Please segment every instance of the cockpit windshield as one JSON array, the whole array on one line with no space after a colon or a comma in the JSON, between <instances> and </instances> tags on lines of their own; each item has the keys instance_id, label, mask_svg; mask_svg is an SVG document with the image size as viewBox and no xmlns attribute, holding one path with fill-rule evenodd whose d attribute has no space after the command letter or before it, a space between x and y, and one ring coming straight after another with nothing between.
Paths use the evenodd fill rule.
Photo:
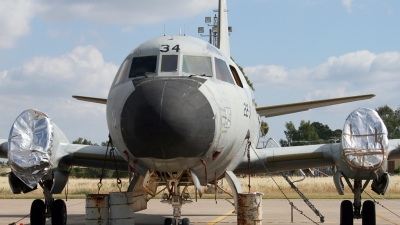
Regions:
<instances>
[{"instance_id":1,"label":"cockpit windshield","mask_svg":"<svg viewBox=\"0 0 400 225\"><path fill-rule=\"evenodd\" d=\"M136 57L132 59L132 62L129 75L129 78L132 78L141 76L145 76L156 72L157 56L145 56L143 57Z\"/></svg>"},{"instance_id":2,"label":"cockpit windshield","mask_svg":"<svg viewBox=\"0 0 400 225\"><path fill-rule=\"evenodd\" d=\"M161 65L161 72L175 72L177 71L178 63L178 55L164 55L162 56Z\"/></svg>"},{"instance_id":3,"label":"cockpit windshield","mask_svg":"<svg viewBox=\"0 0 400 225\"><path fill-rule=\"evenodd\" d=\"M187 73L191 75L202 75L211 77L212 75L212 66L211 59L210 57L196 56L190 56L184 55L183 57L182 72Z\"/></svg>"}]
</instances>

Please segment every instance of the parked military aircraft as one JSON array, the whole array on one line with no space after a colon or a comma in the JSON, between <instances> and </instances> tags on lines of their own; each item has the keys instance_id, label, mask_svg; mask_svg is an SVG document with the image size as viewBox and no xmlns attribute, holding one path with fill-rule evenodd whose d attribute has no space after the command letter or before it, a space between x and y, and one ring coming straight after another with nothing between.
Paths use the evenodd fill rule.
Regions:
<instances>
[{"instance_id":1,"label":"parked military aircraft","mask_svg":"<svg viewBox=\"0 0 400 225\"><path fill-rule=\"evenodd\" d=\"M77 99L106 105L107 123L111 139L118 153L115 158L119 170L133 169L135 176L127 191L133 191L135 202L135 212L147 208L147 195L155 196L158 185L168 188L161 201L173 206L173 218L166 218L163 224L191 224L188 218L181 218L181 205L192 202L187 191L187 186L194 186L201 197L201 186L212 184L222 178L226 178L232 191L236 204L237 194L243 192L234 173L248 173L246 151L251 149L250 173L259 173L306 168L332 165L338 169L333 179L339 193L343 195L343 177L354 193L354 205L346 199L341 206L341 224L353 224L353 218L363 218L363 224L375 224L374 202L366 201L361 206L361 194L371 179L373 191L383 195L390 180L386 169L388 159L400 157L399 140L388 141L386 128L374 110L361 109L353 112L347 120L340 144L263 149L257 149L257 144L261 135L260 128L261 117L270 117L303 111L314 108L371 98L375 95L365 95L263 107L256 107L254 95L238 67L230 58L229 36L227 26L227 10L225 0L219 0L218 48L202 40L184 35L165 35L145 42L129 53L119 69L111 86L107 99L81 96L72 96ZM37 110L26 110L17 118L12 126L8 140L1 140L0 151L3 157L8 157L12 171L9 176L10 186L14 194L25 193L36 189L38 185L43 188L45 200L33 200L30 217L32 225L44 225L46 218L51 217L52 224L66 224L67 214L65 203L61 200L53 200L53 194L61 193L68 181L69 171L72 166L79 166L115 169L114 160L103 156L108 152L107 147L70 144L67 138L46 114Z\"/></svg>"}]
</instances>

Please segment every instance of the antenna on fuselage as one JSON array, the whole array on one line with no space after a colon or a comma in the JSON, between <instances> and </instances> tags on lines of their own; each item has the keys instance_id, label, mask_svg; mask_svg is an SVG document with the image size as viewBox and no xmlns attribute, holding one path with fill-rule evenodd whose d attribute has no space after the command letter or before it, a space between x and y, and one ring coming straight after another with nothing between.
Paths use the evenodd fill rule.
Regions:
<instances>
[{"instance_id":1,"label":"antenna on fuselage","mask_svg":"<svg viewBox=\"0 0 400 225\"><path fill-rule=\"evenodd\" d=\"M228 12L226 4L226 0L219 0L219 9L213 12L218 12L218 16L215 14L213 24L211 17L205 17L205 23L212 28L209 29L209 34L207 35L204 34L204 27L198 27L198 33L203 37L210 37L209 42L211 44L218 48L227 55L230 56L229 34L232 32L232 27L228 25L228 18L227 16Z\"/></svg>"},{"instance_id":2,"label":"antenna on fuselage","mask_svg":"<svg viewBox=\"0 0 400 225\"><path fill-rule=\"evenodd\" d=\"M166 36L166 24L164 24L164 36Z\"/></svg>"}]
</instances>

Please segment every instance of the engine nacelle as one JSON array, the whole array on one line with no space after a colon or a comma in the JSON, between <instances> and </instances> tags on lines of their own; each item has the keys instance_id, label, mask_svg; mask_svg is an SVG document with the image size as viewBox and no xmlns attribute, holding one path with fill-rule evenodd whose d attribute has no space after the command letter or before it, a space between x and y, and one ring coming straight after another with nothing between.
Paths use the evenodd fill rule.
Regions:
<instances>
[{"instance_id":1,"label":"engine nacelle","mask_svg":"<svg viewBox=\"0 0 400 225\"><path fill-rule=\"evenodd\" d=\"M337 160L338 171L334 176L334 182L339 194L343 194L343 183L341 180L341 174L347 178L358 180L373 180L372 189L379 194L385 194L390 178L386 171L387 167L387 152L389 144L387 128L377 112L371 109L363 108L359 108L352 112L347 118L344 125L341 140L341 159Z\"/></svg>"},{"instance_id":2,"label":"engine nacelle","mask_svg":"<svg viewBox=\"0 0 400 225\"><path fill-rule=\"evenodd\" d=\"M49 189L51 188L53 193L58 193L62 191L68 179L68 171L57 169L58 163L54 158L57 148L60 143L68 143L68 140L61 130L50 120L49 116L42 112L33 109L29 109L22 112L17 118L13 124L10 133L8 141L8 158L12 172L9 177L9 181L11 188L15 194L22 192L26 193L32 190L36 189L38 182L45 179L50 184Z\"/></svg>"},{"instance_id":3,"label":"engine nacelle","mask_svg":"<svg viewBox=\"0 0 400 225\"><path fill-rule=\"evenodd\" d=\"M359 108L351 113L347 118L344 125L341 139L342 157L344 161L350 169L363 173L368 173L372 171L376 171L381 168L383 163L387 161L387 151L389 143L387 135L387 129L384 123L376 111L364 108Z\"/></svg>"}]
</instances>

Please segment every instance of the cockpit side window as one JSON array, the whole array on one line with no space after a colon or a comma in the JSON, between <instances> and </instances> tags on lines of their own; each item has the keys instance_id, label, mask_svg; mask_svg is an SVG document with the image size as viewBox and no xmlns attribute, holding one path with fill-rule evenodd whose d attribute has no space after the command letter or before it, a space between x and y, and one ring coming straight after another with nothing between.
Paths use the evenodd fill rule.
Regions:
<instances>
[{"instance_id":1,"label":"cockpit side window","mask_svg":"<svg viewBox=\"0 0 400 225\"><path fill-rule=\"evenodd\" d=\"M212 77L212 68L211 57L197 56L192 56L184 55L183 58L182 68L182 72L187 73L191 75L202 75Z\"/></svg>"},{"instance_id":2,"label":"cockpit side window","mask_svg":"<svg viewBox=\"0 0 400 225\"><path fill-rule=\"evenodd\" d=\"M178 59L178 55L162 55L161 66L161 72L175 72L177 71Z\"/></svg>"},{"instance_id":3,"label":"cockpit side window","mask_svg":"<svg viewBox=\"0 0 400 225\"><path fill-rule=\"evenodd\" d=\"M115 84L115 85L121 82L126 79L131 63L131 60L125 60L122 64L118 72L117 78Z\"/></svg>"},{"instance_id":4,"label":"cockpit side window","mask_svg":"<svg viewBox=\"0 0 400 225\"><path fill-rule=\"evenodd\" d=\"M229 66L231 71L236 83L238 86L243 88L243 86L239 76L236 70L233 66L229 65L231 66Z\"/></svg>"},{"instance_id":5,"label":"cockpit side window","mask_svg":"<svg viewBox=\"0 0 400 225\"><path fill-rule=\"evenodd\" d=\"M146 56L142 57L136 57L132 59L132 62L130 70L129 77L130 78L148 75L156 72L157 56Z\"/></svg>"},{"instance_id":6,"label":"cockpit side window","mask_svg":"<svg viewBox=\"0 0 400 225\"><path fill-rule=\"evenodd\" d=\"M234 84L234 82L230 72L225 61L221 60L222 59L215 58L215 62L216 78L222 81L228 82L229 83Z\"/></svg>"}]
</instances>

